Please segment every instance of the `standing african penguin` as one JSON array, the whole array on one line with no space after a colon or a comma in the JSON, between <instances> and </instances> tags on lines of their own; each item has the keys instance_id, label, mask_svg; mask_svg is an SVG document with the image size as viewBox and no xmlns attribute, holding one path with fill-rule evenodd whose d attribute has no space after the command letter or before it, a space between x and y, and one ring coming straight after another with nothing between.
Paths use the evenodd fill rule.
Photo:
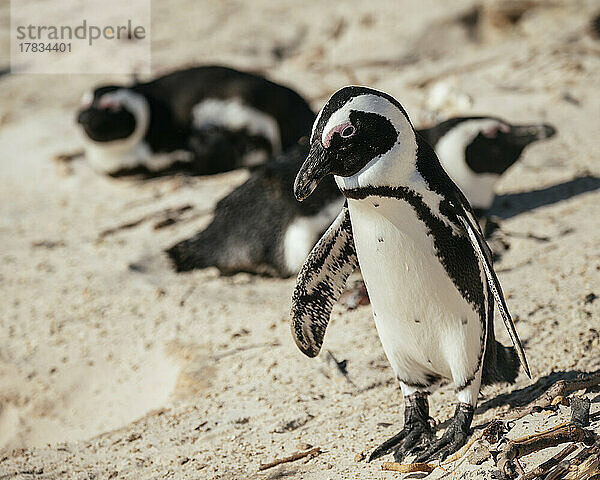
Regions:
<instances>
[{"instance_id":1,"label":"standing african penguin","mask_svg":"<svg viewBox=\"0 0 600 480\"><path fill-rule=\"evenodd\" d=\"M529 376L527 363L490 259L489 250L467 200L442 168L432 148L414 129L403 107L390 95L364 87L345 87L334 94L319 113L313 127L310 152L296 178L294 192L299 201L307 198L326 175L332 174L347 203L311 252L299 274L293 296L291 329L295 341L302 352L311 357L319 353L333 305L343 290L347 277L360 265L371 301L376 326L385 352L399 382L405 401L405 425L401 432L385 442L371 454L371 461L393 450L396 461L401 461L406 455L418 452L417 461L437 457L444 458L466 443L481 384L504 381L513 382L517 375L519 360ZM455 414L443 435L436 440L428 413L428 396L445 377L454 381L458 402ZM495 300L515 347L506 348L495 340L493 324Z\"/></svg>"},{"instance_id":2,"label":"standing african penguin","mask_svg":"<svg viewBox=\"0 0 600 480\"><path fill-rule=\"evenodd\" d=\"M260 76L218 66L204 66L177 71L146 83L137 83L131 86L103 86L84 96L77 118L84 134L86 156L96 170L115 176L135 174L156 175L179 171L197 175L217 173L241 167L251 167L262 164L272 156L292 146L303 136L308 135L315 116L305 100L289 88L272 82Z\"/></svg>"}]
</instances>

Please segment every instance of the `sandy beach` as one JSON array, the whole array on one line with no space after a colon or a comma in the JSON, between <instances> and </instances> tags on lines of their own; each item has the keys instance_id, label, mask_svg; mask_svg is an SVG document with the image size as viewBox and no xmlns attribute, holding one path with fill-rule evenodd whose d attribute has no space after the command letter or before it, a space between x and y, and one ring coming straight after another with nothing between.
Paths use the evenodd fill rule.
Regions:
<instances>
[{"instance_id":1,"label":"sandy beach","mask_svg":"<svg viewBox=\"0 0 600 480\"><path fill-rule=\"evenodd\" d=\"M54 156L79 150L83 144L74 117L82 93L99 84L130 80L120 75L0 75L0 245L0 479L397 479L401 474L381 471L381 461L366 463L364 455L402 428L402 397L380 344L368 305L352 311L336 306L320 357L308 359L294 345L288 326L293 281L239 274L223 278L215 268L176 275L161 252L209 223L213 204L247 178L245 170L206 177L167 177L144 181L108 178L95 173L81 157L69 163L53 161ZM600 41L591 34L590 21L600 10L598 1L503 2L524 5L517 15L493 1L303 2L258 0L254 2L169 0L153 4L152 63L156 75L194 64L222 64L258 72L298 90L317 111L334 91L347 84L361 84L387 91L402 102L417 127L458 114L494 114L514 123L550 122L559 132L552 140L533 144L502 179L492 211L501 219L501 237L510 246L495 265L531 365L532 381L521 372L515 384L484 388L473 424L478 427L527 403L554 381L600 370ZM428 478L501 478L492 458L469 456L446 471L437 468ZM532 413L517 421L508 434L509 439L544 430L569 419L570 407L562 406L555 412ZM453 412L454 390L449 384L431 396L431 414L444 422ZM321 447L321 455L260 471L258 465L313 447ZM8 2L1 2L0 69L8 68ZM594 389L578 393L591 400L592 429L600 433L600 394ZM555 446L521 459L525 471L539 465L561 449ZM188 206L182 221L160 228L166 210ZM348 377L340 374L328 352L347 363ZM510 341L497 315L496 335L506 345Z\"/></svg>"}]
</instances>

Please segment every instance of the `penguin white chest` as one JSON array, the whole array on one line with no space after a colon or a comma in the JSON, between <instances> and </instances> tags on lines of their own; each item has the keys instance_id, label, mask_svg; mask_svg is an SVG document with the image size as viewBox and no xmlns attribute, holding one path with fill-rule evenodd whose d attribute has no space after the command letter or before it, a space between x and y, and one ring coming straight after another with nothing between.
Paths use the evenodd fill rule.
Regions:
<instances>
[{"instance_id":1,"label":"penguin white chest","mask_svg":"<svg viewBox=\"0 0 600 480\"><path fill-rule=\"evenodd\" d=\"M437 377L452 378L456 381L471 374L481 352L481 322L473 306L463 298L437 257L433 238L412 207L401 199L374 197L348 201L355 243L361 269L370 297L377 329L385 352L398 378L406 383L428 385Z\"/></svg>"}]
</instances>

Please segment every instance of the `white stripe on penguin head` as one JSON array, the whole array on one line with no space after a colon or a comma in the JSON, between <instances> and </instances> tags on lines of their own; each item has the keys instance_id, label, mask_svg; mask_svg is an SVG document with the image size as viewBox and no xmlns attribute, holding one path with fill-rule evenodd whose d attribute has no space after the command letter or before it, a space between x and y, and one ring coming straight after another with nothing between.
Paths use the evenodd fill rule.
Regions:
<instances>
[{"instance_id":1,"label":"white stripe on penguin head","mask_svg":"<svg viewBox=\"0 0 600 480\"><path fill-rule=\"evenodd\" d=\"M376 113L388 119L394 127L398 133L408 133L408 130L412 131L412 126L409 120L397 106L385 97L370 93L353 97L330 116L322 132L321 141L324 142L330 131L339 125L349 122L351 111L360 111L368 113Z\"/></svg>"},{"instance_id":2,"label":"white stripe on penguin head","mask_svg":"<svg viewBox=\"0 0 600 480\"><path fill-rule=\"evenodd\" d=\"M415 133L409 119L397 105L383 96L372 93L367 93L352 98L330 116L322 133L321 142L325 143L331 131L336 129L350 121L350 114L354 111L377 114L387 119L392 125L398 134L396 142L391 150L374 158L357 173L349 177L336 177L337 184L343 189L351 189L371 185L398 185L408 180L415 170L416 166L416 153L417 149Z\"/></svg>"}]
</instances>

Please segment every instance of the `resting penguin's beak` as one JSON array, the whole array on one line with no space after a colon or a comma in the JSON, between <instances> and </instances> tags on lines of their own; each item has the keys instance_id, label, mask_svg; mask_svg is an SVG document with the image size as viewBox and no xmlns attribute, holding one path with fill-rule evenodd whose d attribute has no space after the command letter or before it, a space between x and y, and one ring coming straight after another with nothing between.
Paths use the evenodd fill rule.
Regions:
<instances>
[{"instance_id":1,"label":"resting penguin's beak","mask_svg":"<svg viewBox=\"0 0 600 480\"><path fill-rule=\"evenodd\" d=\"M520 147L524 147L538 140L542 140L554 136L557 131L551 125L543 124L531 125L512 126L510 130L510 134L512 138L512 142Z\"/></svg>"},{"instance_id":2,"label":"resting penguin's beak","mask_svg":"<svg viewBox=\"0 0 600 480\"><path fill-rule=\"evenodd\" d=\"M297 175L294 184L294 192L295 196L298 201L304 201L314 191L321 179L331 172L331 165L326 150L318 140L312 144L308 155Z\"/></svg>"}]
</instances>

